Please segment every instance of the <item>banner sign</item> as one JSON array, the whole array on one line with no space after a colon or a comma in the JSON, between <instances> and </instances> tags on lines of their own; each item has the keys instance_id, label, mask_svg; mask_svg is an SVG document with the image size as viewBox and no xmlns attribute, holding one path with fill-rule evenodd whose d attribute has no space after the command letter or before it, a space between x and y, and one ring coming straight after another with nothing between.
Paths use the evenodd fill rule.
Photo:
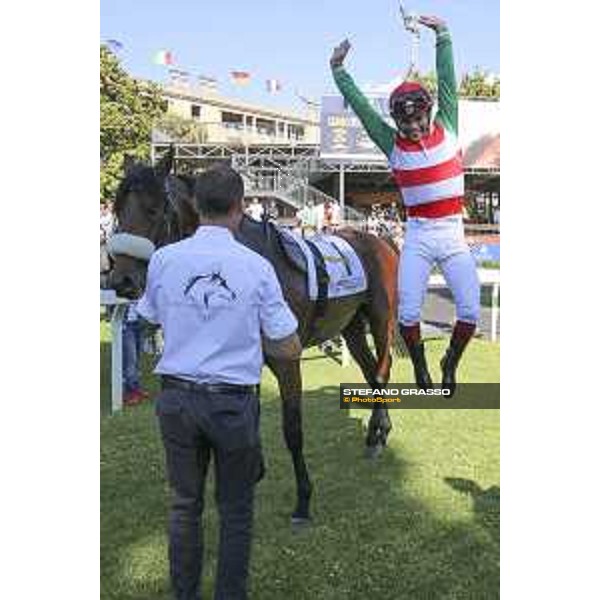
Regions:
<instances>
[{"instance_id":1,"label":"banner sign","mask_svg":"<svg viewBox=\"0 0 600 600\"><path fill-rule=\"evenodd\" d=\"M357 117L341 95L328 95L322 97L321 107L320 130L321 148L320 155L323 160L357 162L387 162L384 154L371 140ZM500 108L499 102L491 101L459 100L459 136L465 167L474 167L499 169L499 136ZM388 112L388 95L379 94L365 94L377 112L394 128L395 125ZM433 115L437 111L434 106Z\"/></svg>"},{"instance_id":2,"label":"banner sign","mask_svg":"<svg viewBox=\"0 0 600 600\"><path fill-rule=\"evenodd\" d=\"M385 160L385 156L370 139L359 120L349 106L345 102L342 96L323 96L321 104L321 142L320 157L325 160L330 159L336 160L363 161L380 161ZM393 125L387 114L387 98L381 95L368 97L373 106L381 116Z\"/></svg>"}]
</instances>

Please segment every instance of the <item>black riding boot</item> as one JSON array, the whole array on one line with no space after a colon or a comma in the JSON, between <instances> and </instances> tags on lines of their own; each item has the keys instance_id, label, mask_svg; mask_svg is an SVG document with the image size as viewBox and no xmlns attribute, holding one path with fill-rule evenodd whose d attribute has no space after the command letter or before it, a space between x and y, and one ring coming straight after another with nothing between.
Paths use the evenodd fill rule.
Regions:
<instances>
[{"instance_id":1,"label":"black riding boot","mask_svg":"<svg viewBox=\"0 0 600 600\"><path fill-rule=\"evenodd\" d=\"M428 389L433 388L433 382L428 370L424 349L424 345L420 338L420 324L406 326L401 324L400 327L400 332L404 340L408 350L413 366L416 384L422 389Z\"/></svg>"},{"instance_id":2,"label":"black riding boot","mask_svg":"<svg viewBox=\"0 0 600 600\"><path fill-rule=\"evenodd\" d=\"M433 389L433 384L432 379L429 373L425 355L423 342L419 342L418 344L407 344L408 350L412 361L416 384L422 389Z\"/></svg>"},{"instance_id":3,"label":"black riding boot","mask_svg":"<svg viewBox=\"0 0 600 600\"><path fill-rule=\"evenodd\" d=\"M456 370L464 351L475 331L476 325L472 323L468 323L464 321L457 321L455 325L449 347L440 362L440 366L442 371L442 381L441 388L450 390L448 397L452 397L456 389Z\"/></svg>"}]
</instances>

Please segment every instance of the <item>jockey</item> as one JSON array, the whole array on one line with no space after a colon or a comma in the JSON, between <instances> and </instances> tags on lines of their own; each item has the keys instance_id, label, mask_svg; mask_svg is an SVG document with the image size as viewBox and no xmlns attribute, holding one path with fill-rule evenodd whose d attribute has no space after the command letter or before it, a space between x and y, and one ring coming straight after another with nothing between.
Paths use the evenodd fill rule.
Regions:
<instances>
[{"instance_id":1,"label":"jockey","mask_svg":"<svg viewBox=\"0 0 600 600\"><path fill-rule=\"evenodd\" d=\"M435 264L439 267L453 295L457 316L449 346L440 364L442 371L442 386L453 394L456 386L456 368L465 349L475 331L480 311L480 289L475 262L465 241L462 217L464 180L461 152L458 146L458 103L450 34L444 22L439 18L421 16L418 22L436 32L436 65L438 84L438 110L432 120L433 99L427 90L418 82L406 81L391 92L388 108L397 128L391 127L370 104L343 67L343 62L350 48L349 40L344 40L333 52L330 62L336 84L374 142L386 155L395 181L406 206L407 220L398 278L400 332L407 346L413 365L417 384L423 389L432 387L420 331L420 319L430 273Z\"/></svg>"}]
</instances>

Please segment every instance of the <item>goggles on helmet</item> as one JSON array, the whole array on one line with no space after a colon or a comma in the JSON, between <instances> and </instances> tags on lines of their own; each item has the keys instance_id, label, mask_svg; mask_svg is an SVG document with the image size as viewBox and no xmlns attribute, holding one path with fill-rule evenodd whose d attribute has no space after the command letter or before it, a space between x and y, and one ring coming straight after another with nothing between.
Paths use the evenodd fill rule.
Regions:
<instances>
[{"instance_id":1,"label":"goggles on helmet","mask_svg":"<svg viewBox=\"0 0 600 600\"><path fill-rule=\"evenodd\" d=\"M433 104L427 92L419 90L417 91L400 94L390 99L390 112L393 118L403 120L412 119L420 116L427 112L431 109Z\"/></svg>"}]
</instances>

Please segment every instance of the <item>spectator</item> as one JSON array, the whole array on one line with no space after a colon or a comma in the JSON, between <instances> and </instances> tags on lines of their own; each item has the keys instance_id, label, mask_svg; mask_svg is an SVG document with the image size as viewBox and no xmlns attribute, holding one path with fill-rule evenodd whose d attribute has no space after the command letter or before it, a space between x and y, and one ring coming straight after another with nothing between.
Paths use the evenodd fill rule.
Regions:
<instances>
[{"instance_id":1,"label":"spectator","mask_svg":"<svg viewBox=\"0 0 600 600\"><path fill-rule=\"evenodd\" d=\"M269 204L268 213L269 218L276 221L279 217L279 208L276 201L275 200L271 200Z\"/></svg>"},{"instance_id":2,"label":"spectator","mask_svg":"<svg viewBox=\"0 0 600 600\"><path fill-rule=\"evenodd\" d=\"M258 221L262 220L264 212L264 208L262 204L258 198L254 198L247 210L247 214L253 219Z\"/></svg>"},{"instance_id":3,"label":"spectator","mask_svg":"<svg viewBox=\"0 0 600 600\"><path fill-rule=\"evenodd\" d=\"M125 406L134 406L142 402L148 398L149 394L143 390L140 385L141 360L142 346L142 325L136 309L136 302L128 304L123 322L122 338L123 380L124 398L123 402Z\"/></svg>"},{"instance_id":4,"label":"spectator","mask_svg":"<svg viewBox=\"0 0 600 600\"><path fill-rule=\"evenodd\" d=\"M303 236L312 235L316 232L318 220L317 209L312 200L308 200L307 204L298 211L297 215Z\"/></svg>"},{"instance_id":5,"label":"spectator","mask_svg":"<svg viewBox=\"0 0 600 600\"><path fill-rule=\"evenodd\" d=\"M337 201L332 201L331 221L331 225L334 230L340 226L342 221L341 206Z\"/></svg>"},{"instance_id":6,"label":"spectator","mask_svg":"<svg viewBox=\"0 0 600 600\"><path fill-rule=\"evenodd\" d=\"M111 205L105 202L101 202L100 209L100 234L101 242L104 241L105 242L112 233L114 228L114 219L112 210Z\"/></svg>"},{"instance_id":7,"label":"spectator","mask_svg":"<svg viewBox=\"0 0 600 600\"><path fill-rule=\"evenodd\" d=\"M375 213L372 209L367 219L367 232L376 235L378 230L378 220L375 215Z\"/></svg>"},{"instance_id":8,"label":"spectator","mask_svg":"<svg viewBox=\"0 0 600 600\"><path fill-rule=\"evenodd\" d=\"M340 223L340 208L337 202L333 200L326 200L323 206L323 213L322 232L326 234L331 234Z\"/></svg>"}]
</instances>

